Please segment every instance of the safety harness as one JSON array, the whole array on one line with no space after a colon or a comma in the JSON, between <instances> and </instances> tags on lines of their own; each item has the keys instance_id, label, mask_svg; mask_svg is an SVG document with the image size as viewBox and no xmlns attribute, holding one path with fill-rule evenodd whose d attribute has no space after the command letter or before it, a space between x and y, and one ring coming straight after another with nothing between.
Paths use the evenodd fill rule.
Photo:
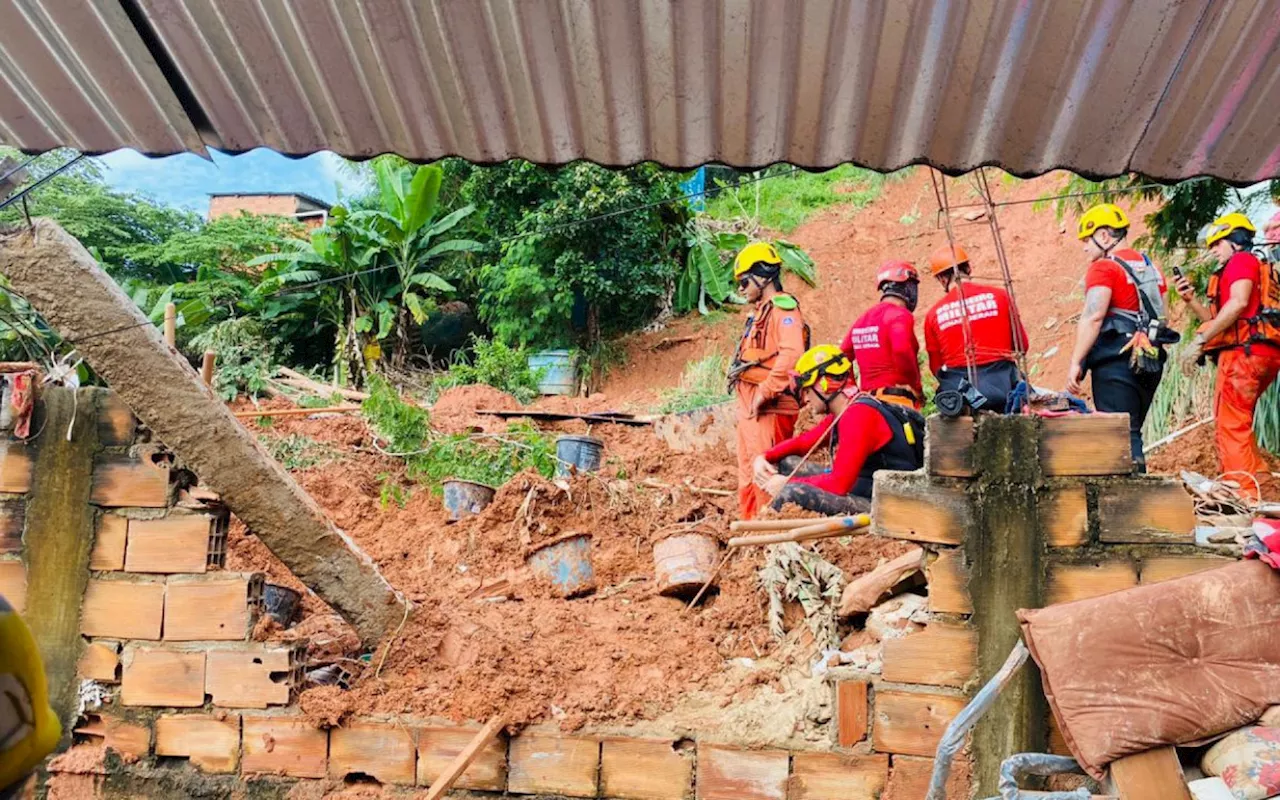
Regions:
<instances>
[{"instance_id":1,"label":"safety harness","mask_svg":"<svg viewBox=\"0 0 1280 800\"><path fill-rule=\"evenodd\" d=\"M866 394L861 394L852 402L873 408L882 416L892 432L892 438L887 445L873 453L864 463L852 491L854 495L871 498L874 472L881 470L894 470L913 471L922 467L924 459L924 417L913 409L897 403L883 401ZM830 456L833 462L838 445L839 429L833 425L829 442Z\"/></svg>"},{"instance_id":2,"label":"safety harness","mask_svg":"<svg viewBox=\"0 0 1280 800\"><path fill-rule=\"evenodd\" d=\"M774 368L778 354L777 350L767 351L762 347L769 319L775 306L784 311L793 311L799 309L799 302L788 294L776 294L760 308L757 315L753 314L747 318L743 332L727 375L729 392L733 393L739 381L757 385L765 382ZM805 351L810 347L811 329L806 322L803 327Z\"/></svg>"},{"instance_id":3,"label":"safety harness","mask_svg":"<svg viewBox=\"0 0 1280 800\"><path fill-rule=\"evenodd\" d=\"M1098 361L1125 353L1129 354L1130 368L1137 374L1161 372L1163 368L1162 345L1177 343L1179 335L1165 324L1165 309L1159 274L1147 256L1143 253L1141 265L1135 264L1117 255L1108 255L1107 259L1121 267L1129 283L1135 287L1139 300L1139 309L1134 311L1112 307L1107 312L1091 360ZM1104 342L1102 334L1117 333L1121 346L1117 349Z\"/></svg>"},{"instance_id":4,"label":"safety harness","mask_svg":"<svg viewBox=\"0 0 1280 800\"><path fill-rule=\"evenodd\" d=\"M1242 346L1248 353L1251 344L1262 342L1280 346L1280 282L1275 273L1275 265L1261 258L1259 272L1260 277L1258 289L1261 301L1258 313L1254 316L1237 320L1235 324L1205 345L1206 352L1213 353ZM1207 290L1211 313L1215 316L1220 312L1219 287L1224 264L1210 275Z\"/></svg>"}]
</instances>

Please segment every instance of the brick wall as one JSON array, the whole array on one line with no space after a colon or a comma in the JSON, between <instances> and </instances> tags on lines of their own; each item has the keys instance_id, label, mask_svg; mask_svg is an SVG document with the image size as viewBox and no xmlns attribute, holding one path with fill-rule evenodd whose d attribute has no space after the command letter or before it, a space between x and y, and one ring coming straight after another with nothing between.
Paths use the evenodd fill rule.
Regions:
<instances>
[{"instance_id":1,"label":"brick wall","mask_svg":"<svg viewBox=\"0 0 1280 800\"><path fill-rule=\"evenodd\" d=\"M298 211L298 198L293 195L224 195L210 198L208 219L212 220L222 216L246 213L262 215L292 216Z\"/></svg>"}]
</instances>

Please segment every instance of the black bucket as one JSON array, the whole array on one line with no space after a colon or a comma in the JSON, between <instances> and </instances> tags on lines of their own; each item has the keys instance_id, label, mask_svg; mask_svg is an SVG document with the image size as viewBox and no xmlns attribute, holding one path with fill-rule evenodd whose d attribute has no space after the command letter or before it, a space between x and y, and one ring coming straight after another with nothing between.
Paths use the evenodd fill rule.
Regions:
<instances>
[{"instance_id":1,"label":"black bucket","mask_svg":"<svg viewBox=\"0 0 1280 800\"><path fill-rule=\"evenodd\" d=\"M556 474L561 477L568 476L573 469L579 472L597 472L603 461L604 442L598 438L587 436L566 435L558 438L556 444L556 452L558 460Z\"/></svg>"},{"instance_id":2,"label":"black bucket","mask_svg":"<svg viewBox=\"0 0 1280 800\"><path fill-rule=\"evenodd\" d=\"M266 583L264 589L264 605L267 614L283 627L289 627L298 611L301 599L301 593L287 587L271 583Z\"/></svg>"},{"instance_id":3,"label":"black bucket","mask_svg":"<svg viewBox=\"0 0 1280 800\"><path fill-rule=\"evenodd\" d=\"M493 501L496 491L495 487L472 481L452 478L442 481L444 505L450 513L450 520L455 521L481 512Z\"/></svg>"}]
</instances>

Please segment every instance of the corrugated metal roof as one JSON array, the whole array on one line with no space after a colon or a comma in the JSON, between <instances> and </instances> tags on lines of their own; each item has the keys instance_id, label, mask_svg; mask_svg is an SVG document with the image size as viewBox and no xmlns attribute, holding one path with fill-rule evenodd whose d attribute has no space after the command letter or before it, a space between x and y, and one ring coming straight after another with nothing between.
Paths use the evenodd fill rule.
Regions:
<instances>
[{"instance_id":1,"label":"corrugated metal roof","mask_svg":"<svg viewBox=\"0 0 1280 800\"><path fill-rule=\"evenodd\" d=\"M715 161L746 168L783 161L820 168L848 161L886 170L923 160L956 173L990 163L1024 175L1065 167L1092 176L1137 171L1168 180L1207 173L1242 183L1280 174L1280 17L1273 0L444 0L126 0L175 68L199 110L206 143L235 152L265 146L294 155L328 149L357 159L391 151L419 161L457 154L481 163L519 156L547 164L584 158L610 165L649 160L684 167ZM128 97L118 108L92 107L104 122L113 114L135 133L129 144L154 154L184 146L132 122L133 115L168 119L156 93L152 104ZM42 149L54 143L105 150L77 127L4 127L0 133L27 148ZM136 54L143 39L112 33L115 48L89 48L84 74L97 73L99 59ZM62 94L42 86L34 93L51 108L63 106ZM39 11L62 4L51 0L10 0ZM118 22L99 0L94 26ZM0 112L9 120L10 97L0 95Z\"/></svg>"}]
</instances>

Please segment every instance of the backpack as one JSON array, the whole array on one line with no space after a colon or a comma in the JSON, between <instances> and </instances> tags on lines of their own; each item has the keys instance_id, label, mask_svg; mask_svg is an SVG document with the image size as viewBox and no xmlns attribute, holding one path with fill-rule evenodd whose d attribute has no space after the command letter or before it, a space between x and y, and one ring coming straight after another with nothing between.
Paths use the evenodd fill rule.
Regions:
<instances>
[{"instance_id":1,"label":"backpack","mask_svg":"<svg viewBox=\"0 0 1280 800\"><path fill-rule=\"evenodd\" d=\"M1101 337L1090 354L1090 362L1128 353L1131 369L1138 374L1162 372L1164 360L1163 345L1178 343L1180 335L1165 324L1165 304L1160 285L1161 277L1147 256L1142 254L1144 269L1140 278L1131 262L1114 255L1107 258L1122 268L1130 284L1136 287L1139 300L1139 310L1133 311L1112 308L1108 312L1101 331L1119 333L1118 342L1111 338L1105 346Z\"/></svg>"},{"instance_id":2,"label":"backpack","mask_svg":"<svg viewBox=\"0 0 1280 800\"><path fill-rule=\"evenodd\" d=\"M1140 278L1132 263L1115 255L1107 257L1123 269L1131 285L1136 287L1139 298L1139 310L1135 312L1113 308L1108 311L1108 316L1130 323L1132 327L1125 332L1131 333L1138 330L1150 330L1153 322L1163 323L1166 312L1163 293L1160 286L1161 276L1144 253L1142 257L1145 268ZM1119 329L1119 325L1112 328Z\"/></svg>"}]
</instances>

